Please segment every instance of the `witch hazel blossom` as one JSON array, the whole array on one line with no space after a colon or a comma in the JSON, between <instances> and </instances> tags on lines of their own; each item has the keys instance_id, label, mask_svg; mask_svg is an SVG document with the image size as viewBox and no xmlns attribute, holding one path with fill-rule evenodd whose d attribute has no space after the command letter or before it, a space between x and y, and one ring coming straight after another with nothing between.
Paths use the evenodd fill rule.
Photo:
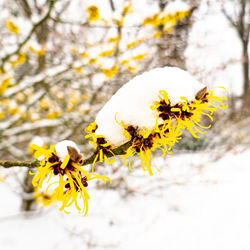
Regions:
<instances>
[{"instance_id":1,"label":"witch hazel blossom","mask_svg":"<svg viewBox=\"0 0 250 250\"><path fill-rule=\"evenodd\" d=\"M87 191L88 182L94 179L101 179L105 184L107 180L111 182L111 180L107 177L92 173L93 174L88 173L82 166L83 160L83 156L77 146L73 141L66 140L60 142L55 145L51 145L49 149L44 148L34 144L31 146L35 152L34 156L40 160L40 165L35 173L30 173L35 175L32 181L33 186L37 189L37 198L46 198L46 202L41 202L46 205L49 205L55 201L61 203L60 210L69 213L67 210L71 205L74 205L78 211L84 215L86 215L88 211L88 201L90 197ZM43 190L44 186L46 187L45 193Z\"/></svg>"},{"instance_id":2,"label":"witch hazel blossom","mask_svg":"<svg viewBox=\"0 0 250 250\"><path fill-rule=\"evenodd\" d=\"M95 121L98 127L95 133L102 135L114 146L117 146L127 141L124 135L122 127L116 122L115 115L118 121L122 121L133 126L144 127L150 130L152 130L155 125L155 121L158 115L157 111L151 109L152 104L158 100L159 91L163 90L167 92L171 105L174 105L178 102L180 102L182 97L186 97L188 101L194 100L197 92L205 87L205 85L201 84L197 81L189 74L183 70L173 67L165 67L163 68L157 68L137 76L127 83L120 89L117 92L105 105L98 114Z\"/></svg>"},{"instance_id":3,"label":"witch hazel blossom","mask_svg":"<svg viewBox=\"0 0 250 250\"><path fill-rule=\"evenodd\" d=\"M142 169L152 175L151 164L155 165L153 160L152 151L157 149L161 149L164 155L171 152L172 147L181 139L183 130L187 130L195 137L197 137L210 127L201 125L201 115L207 116L212 121L212 115L218 109L226 109L224 102L228 98L215 96L213 90L207 90L207 87L196 80L187 72L175 67L166 67L162 68L157 68L135 77L118 90L100 111L97 115L95 123L91 124L86 131L90 133L87 137L92 137L94 140L93 144L97 152L97 156L96 160L100 157L105 158L105 153L109 152L130 140L131 145L123 157L124 164L128 164L131 170L131 160L134 155L138 155L141 160ZM101 148L101 153L97 150ZM101 141L101 146L98 142Z\"/></svg>"},{"instance_id":4,"label":"witch hazel blossom","mask_svg":"<svg viewBox=\"0 0 250 250\"><path fill-rule=\"evenodd\" d=\"M87 191L88 182L94 179L101 179L104 183L112 181L108 178L94 173L94 166L97 161L112 164L116 161L115 149L124 146L122 156L123 162L132 171L132 160L134 156L140 159L142 169L153 176L152 165L159 171L153 160L153 151L160 149L163 156L171 153L173 146L180 141L184 130L188 130L196 138L211 126L202 126L201 119L204 115L212 121L214 112L218 109L224 109L228 107L223 103L228 99L224 96L220 97L215 95L213 89L208 90L206 86L198 82L188 73L180 69L172 67L165 67L151 70L136 77L124 85L105 105L97 115L95 122L90 124L85 130L88 139L92 139L89 143L93 145L94 155L90 157L92 161L92 174L88 173L83 167L83 157L77 145L72 141L66 140L53 145L48 149L41 145L31 145L35 157L41 161L32 182L39 192L37 196L41 199L46 198L44 204L51 204L54 200L61 203L60 210L68 213L67 209L74 204L79 212L86 215L88 211L88 201L90 197ZM44 192L44 183L47 185Z\"/></svg>"}]
</instances>

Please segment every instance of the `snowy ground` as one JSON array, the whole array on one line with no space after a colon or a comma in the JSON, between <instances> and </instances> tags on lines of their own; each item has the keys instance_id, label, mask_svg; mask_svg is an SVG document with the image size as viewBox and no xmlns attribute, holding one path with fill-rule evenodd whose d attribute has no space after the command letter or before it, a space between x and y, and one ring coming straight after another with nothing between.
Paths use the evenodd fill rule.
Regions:
<instances>
[{"instance_id":1,"label":"snowy ground","mask_svg":"<svg viewBox=\"0 0 250 250\"><path fill-rule=\"evenodd\" d=\"M184 249L188 250L225 249L230 250L237 249L241 250L250 249L250 200L249 196L250 184L249 180L250 172L250 150L239 147L226 153L220 153L220 151L173 155L167 159L158 159L158 165L161 160L164 171L151 177L139 169L132 172L128 177L127 181L131 194L125 197L120 194L117 190L91 191L90 213L84 218L77 214L65 215L54 208L28 218L19 214L19 199L4 183L0 183L0 194L2 198L2 204L0 208L0 245L3 250L30 249L43 250L58 249L62 250L95 249L164 249L175 250Z\"/></svg>"}]
</instances>

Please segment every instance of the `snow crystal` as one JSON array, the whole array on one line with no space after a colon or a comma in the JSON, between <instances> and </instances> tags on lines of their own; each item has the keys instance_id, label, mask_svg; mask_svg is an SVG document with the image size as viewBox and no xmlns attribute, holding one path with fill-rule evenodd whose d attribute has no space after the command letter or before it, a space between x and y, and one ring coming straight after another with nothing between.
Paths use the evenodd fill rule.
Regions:
<instances>
[{"instance_id":1,"label":"snow crystal","mask_svg":"<svg viewBox=\"0 0 250 250\"><path fill-rule=\"evenodd\" d=\"M157 116L157 111L154 111L150 108L154 101L159 101L159 91L164 90L167 92L171 105L175 105L177 102L181 101L181 97L185 97L189 101L194 100L197 92L206 86L196 80L187 72L175 67L166 67L162 68L157 68L144 73L135 77L118 90L99 112L96 118L96 122L98 127L95 133L103 136L114 146L120 145L126 142L123 127L116 122L115 118L116 116L118 122L123 121L126 125L130 125L141 128L145 128L152 130L155 124Z\"/></svg>"},{"instance_id":2,"label":"snow crystal","mask_svg":"<svg viewBox=\"0 0 250 250\"><path fill-rule=\"evenodd\" d=\"M78 147L75 143L75 142L68 140L64 140L60 142L55 145L56 156L57 155L59 157L60 161L63 161L66 156L69 155L67 147L68 146L74 147L78 152L79 153L80 153L80 149Z\"/></svg>"}]
</instances>

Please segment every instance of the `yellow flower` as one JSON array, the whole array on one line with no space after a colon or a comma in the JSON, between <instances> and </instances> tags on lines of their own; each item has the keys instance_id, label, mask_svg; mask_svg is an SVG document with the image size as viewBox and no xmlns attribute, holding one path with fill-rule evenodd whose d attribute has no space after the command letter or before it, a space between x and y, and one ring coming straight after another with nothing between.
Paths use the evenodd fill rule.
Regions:
<instances>
[{"instance_id":1,"label":"yellow flower","mask_svg":"<svg viewBox=\"0 0 250 250\"><path fill-rule=\"evenodd\" d=\"M53 193L49 194L42 192L44 191L40 191L38 190L40 189L36 188L34 196L34 200L35 199L37 203L41 203L44 206L50 206L55 205L56 201L57 203L58 201L56 198L56 193Z\"/></svg>"},{"instance_id":2,"label":"yellow flower","mask_svg":"<svg viewBox=\"0 0 250 250\"><path fill-rule=\"evenodd\" d=\"M97 58L90 58L88 62L89 64L93 64L97 62Z\"/></svg>"},{"instance_id":3,"label":"yellow flower","mask_svg":"<svg viewBox=\"0 0 250 250\"><path fill-rule=\"evenodd\" d=\"M163 157L167 151L167 153L171 153L170 151L172 146L181 139L180 137L181 133L175 127L170 129L170 126L163 128L159 129L157 125L152 131L147 129L140 129L131 125L125 125L124 122L120 122L120 123L116 120L124 129L129 136L124 135L128 139L130 139L131 145L126 152L126 154L122 156L124 165L128 165L130 170L132 170L131 163L133 155L138 155L137 159L140 158L141 162L142 170L147 171L150 175L154 175L151 167L151 163L153 163L154 167L159 171L154 162L152 152L156 150L157 148L161 148L163 152ZM129 160L127 164L126 160L128 157Z\"/></svg>"},{"instance_id":4,"label":"yellow flower","mask_svg":"<svg viewBox=\"0 0 250 250\"><path fill-rule=\"evenodd\" d=\"M154 103L151 107L152 110L157 110L159 114L158 117L164 122L160 122L158 126L164 128L167 123L168 125L170 120L175 120L177 124L178 129L187 129L195 138L199 138L198 133L206 133L202 129L208 129L212 125L204 126L200 124L201 119L201 115L204 115L210 118L211 121L213 121L212 114L218 109L226 109L227 107L223 102L223 100L227 100L227 97L223 96L224 97L219 97L214 95L213 90L210 90L204 94L201 98L196 99L189 103L186 98L182 97L180 102L172 106L168 98L167 93L162 89L159 94L159 101Z\"/></svg>"},{"instance_id":5,"label":"yellow flower","mask_svg":"<svg viewBox=\"0 0 250 250\"><path fill-rule=\"evenodd\" d=\"M124 17L123 15L120 19L116 20L116 24L117 22L118 27L122 27L124 22Z\"/></svg>"},{"instance_id":6,"label":"yellow flower","mask_svg":"<svg viewBox=\"0 0 250 250\"><path fill-rule=\"evenodd\" d=\"M60 110L50 110L47 115L47 118L50 119L54 119L58 117L62 114L62 111Z\"/></svg>"},{"instance_id":7,"label":"yellow flower","mask_svg":"<svg viewBox=\"0 0 250 250\"><path fill-rule=\"evenodd\" d=\"M83 67L81 66L77 67L76 66L75 71L78 73L82 73L83 69Z\"/></svg>"},{"instance_id":8,"label":"yellow flower","mask_svg":"<svg viewBox=\"0 0 250 250\"><path fill-rule=\"evenodd\" d=\"M15 24L14 23L11 19L7 19L5 25L6 23L6 26L10 32L11 32L17 35L19 32L19 27Z\"/></svg>"},{"instance_id":9,"label":"yellow flower","mask_svg":"<svg viewBox=\"0 0 250 250\"><path fill-rule=\"evenodd\" d=\"M144 41L144 38L140 38L142 39L136 39L135 41L131 42L126 45L127 49L129 49L138 45Z\"/></svg>"},{"instance_id":10,"label":"yellow flower","mask_svg":"<svg viewBox=\"0 0 250 250\"><path fill-rule=\"evenodd\" d=\"M135 56L132 57L133 60L144 60L146 56L147 58L148 54L149 53L145 53L143 54L139 54Z\"/></svg>"},{"instance_id":11,"label":"yellow flower","mask_svg":"<svg viewBox=\"0 0 250 250\"><path fill-rule=\"evenodd\" d=\"M134 13L133 12L133 5L132 1L126 1L123 7L122 14L124 16L128 14Z\"/></svg>"},{"instance_id":12,"label":"yellow flower","mask_svg":"<svg viewBox=\"0 0 250 250\"><path fill-rule=\"evenodd\" d=\"M155 14L152 16L148 17L143 20L143 25L150 25L154 27L158 27L160 26L164 27L166 25L169 27L165 29L165 32L169 31L175 26L178 21L185 18L190 15L191 11L191 9L184 11L176 11L175 13L171 14L165 14L164 12L160 12Z\"/></svg>"},{"instance_id":13,"label":"yellow flower","mask_svg":"<svg viewBox=\"0 0 250 250\"><path fill-rule=\"evenodd\" d=\"M129 60L127 59L125 59L120 62L122 65L125 65L129 63Z\"/></svg>"},{"instance_id":14,"label":"yellow flower","mask_svg":"<svg viewBox=\"0 0 250 250\"><path fill-rule=\"evenodd\" d=\"M74 111L74 107L81 101L81 97L79 93L76 91L72 91L70 94L70 98L68 99L67 106L67 112L72 112Z\"/></svg>"},{"instance_id":15,"label":"yellow flower","mask_svg":"<svg viewBox=\"0 0 250 250\"><path fill-rule=\"evenodd\" d=\"M97 125L94 121L93 123L89 123L91 124L86 128L85 127L85 132L89 134L91 134L95 132L97 128Z\"/></svg>"},{"instance_id":16,"label":"yellow flower","mask_svg":"<svg viewBox=\"0 0 250 250\"><path fill-rule=\"evenodd\" d=\"M109 38L108 41L110 43L117 43L119 41L120 37L119 34L118 36Z\"/></svg>"},{"instance_id":17,"label":"yellow flower","mask_svg":"<svg viewBox=\"0 0 250 250\"><path fill-rule=\"evenodd\" d=\"M162 36L162 32L158 30L156 30L155 32L154 30L153 37L155 39L157 39L161 37Z\"/></svg>"},{"instance_id":18,"label":"yellow flower","mask_svg":"<svg viewBox=\"0 0 250 250\"><path fill-rule=\"evenodd\" d=\"M12 79L12 77L9 77L4 79L3 80L1 83L0 88L0 95L3 95L8 87Z\"/></svg>"},{"instance_id":19,"label":"yellow flower","mask_svg":"<svg viewBox=\"0 0 250 250\"><path fill-rule=\"evenodd\" d=\"M155 150L156 143L155 145L154 140L154 136L151 132L150 130L143 131L139 131L138 128L136 128L132 126L128 126L126 130L130 133L131 137L132 146L129 147L125 155L120 157L124 158L123 159L123 164L126 165L128 164L124 161L129 157L129 169L132 170L131 163L132 157L137 154L141 160L141 164L142 168L144 171L148 171L150 175L154 175L153 174L151 167L151 160L156 168L159 172L159 170L154 163L153 158L152 152L150 152Z\"/></svg>"},{"instance_id":20,"label":"yellow flower","mask_svg":"<svg viewBox=\"0 0 250 250\"><path fill-rule=\"evenodd\" d=\"M88 16L88 21L91 22L99 20L100 16L98 7L94 5L92 5L87 8Z\"/></svg>"},{"instance_id":21,"label":"yellow flower","mask_svg":"<svg viewBox=\"0 0 250 250\"><path fill-rule=\"evenodd\" d=\"M35 47L29 46L28 49L33 53L40 57L41 56L43 56L44 55L46 51L45 52L45 48L37 49L33 48Z\"/></svg>"},{"instance_id":22,"label":"yellow flower","mask_svg":"<svg viewBox=\"0 0 250 250\"><path fill-rule=\"evenodd\" d=\"M8 109L8 113L11 115L14 115L20 112L20 109L16 106L17 107L13 106L14 107L10 106Z\"/></svg>"},{"instance_id":23,"label":"yellow flower","mask_svg":"<svg viewBox=\"0 0 250 250\"><path fill-rule=\"evenodd\" d=\"M25 95L21 92L20 92L16 94L15 97L16 101L20 103L23 103L25 100Z\"/></svg>"},{"instance_id":24,"label":"yellow flower","mask_svg":"<svg viewBox=\"0 0 250 250\"><path fill-rule=\"evenodd\" d=\"M114 77L115 73L116 75L118 71L118 68L115 64L112 68L108 69L102 69L102 71L105 75L106 77L110 78Z\"/></svg>"},{"instance_id":25,"label":"yellow flower","mask_svg":"<svg viewBox=\"0 0 250 250\"><path fill-rule=\"evenodd\" d=\"M81 98L85 101L87 101L89 99L89 95L87 94L83 94Z\"/></svg>"},{"instance_id":26,"label":"yellow flower","mask_svg":"<svg viewBox=\"0 0 250 250\"><path fill-rule=\"evenodd\" d=\"M99 55L99 56L104 57L112 56L115 52L115 50L114 49L110 49L112 50L102 51Z\"/></svg>"},{"instance_id":27,"label":"yellow flower","mask_svg":"<svg viewBox=\"0 0 250 250\"><path fill-rule=\"evenodd\" d=\"M143 25L147 25L158 26L158 15L160 14L156 13L158 14L154 14L153 16L148 17L143 20Z\"/></svg>"},{"instance_id":28,"label":"yellow flower","mask_svg":"<svg viewBox=\"0 0 250 250\"><path fill-rule=\"evenodd\" d=\"M138 65L134 64L136 65L128 65L127 68L128 70L134 73L137 71L138 71Z\"/></svg>"},{"instance_id":29,"label":"yellow flower","mask_svg":"<svg viewBox=\"0 0 250 250\"><path fill-rule=\"evenodd\" d=\"M101 179L105 184L107 180L111 182L111 181L108 177L102 176L95 174L90 174L79 165L81 164L75 163L68 154L64 159L63 162L61 162L55 151L53 145L48 149L43 148L33 144L32 146L35 151L35 157L38 158L42 156L45 157L40 161L40 165L38 168L32 181L34 187L42 188L44 184L49 182L53 177L57 179L51 183L47 186L45 194L53 194L52 200L55 200L61 203L60 211L64 211L68 214L67 208L74 204L77 210L85 216L88 212L88 201L90 197L87 191L88 181L95 179ZM82 203L83 207L79 204Z\"/></svg>"},{"instance_id":30,"label":"yellow flower","mask_svg":"<svg viewBox=\"0 0 250 250\"><path fill-rule=\"evenodd\" d=\"M0 119L3 119L5 116L5 114L3 110L0 110Z\"/></svg>"},{"instance_id":31,"label":"yellow flower","mask_svg":"<svg viewBox=\"0 0 250 250\"><path fill-rule=\"evenodd\" d=\"M39 107L44 110L46 110L50 107L51 103L50 99L48 98L43 98L39 103Z\"/></svg>"},{"instance_id":32,"label":"yellow flower","mask_svg":"<svg viewBox=\"0 0 250 250\"><path fill-rule=\"evenodd\" d=\"M77 49L73 47L72 48L71 46L70 51L72 54L76 54L77 53Z\"/></svg>"},{"instance_id":33,"label":"yellow flower","mask_svg":"<svg viewBox=\"0 0 250 250\"><path fill-rule=\"evenodd\" d=\"M16 60L10 61L10 63L12 67L12 68L16 68L19 64L23 64L26 60L26 53L24 52L18 55Z\"/></svg>"},{"instance_id":34,"label":"yellow flower","mask_svg":"<svg viewBox=\"0 0 250 250\"><path fill-rule=\"evenodd\" d=\"M41 147L45 149L47 148L47 146L44 142L44 141L41 137L37 136L33 137L28 146L28 150L31 155L34 156L35 152L37 151L33 149L33 144L38 144L40 148Z\"/></svg>"},{"instance_id":35,"label":"yellow flower","mask_svg":"<svg viewBox=\"0 0 250 250\"><path fill-rule=\"evenodd\" d=\"M97 124L95 123L91 123L85 130L86 134L87 133L89 134L85 136L86 139L91 138L92 138L93 141L89 141L89 144L91 144L95 150L96 154L96 155L92 164L92 172L94 172L94 167L95 163L99 160L99 162L104 162L104 161L108 164L112 164L116 161L116 157L112 150L111 143L107 142L103 135L96 135L95 132L97 128ZM110 160L108 159L108 155L110 155L114 157L114 158Z\"/></svg>"},{"instance_id":36,"label":"yellow flower","mask_svg":"<svg viewBox=\"0 0 250 250\"><path fill-rule=\"evenodd\" d=\"M145 128L141 129L138 128L131 125L126 125L123 121L119 122L117 119L117 113L115 116L115 120L124 130L124 135L127 140L130 140L131 144L131 145L127 150L125 155L121 156L122 159L123 157L123 163L124 165L128 165L130 170L132 171L131 162L133 156L137 154L141 160L141 164L142 168L144 171L148 171L150 175L154 175L153 174L151 167L151 161L156 168L159 172L159 170L156 166L153 160L153 156L151 151L153 151L160 145L159 136L155 131L151 131ZM127 164L126 159L129 158L129 162Z\"/></svg>"},{"instance_id":37,"label":"yellow flower","mask_svg":"<svg viewBox=\"0 0 250 250\"><path fill-rule=\"evenodd\" d=\"M80 52L80 57L84 58L88 56L86 52L85 51L81 53Z\"/></svg>"}]
</instances>

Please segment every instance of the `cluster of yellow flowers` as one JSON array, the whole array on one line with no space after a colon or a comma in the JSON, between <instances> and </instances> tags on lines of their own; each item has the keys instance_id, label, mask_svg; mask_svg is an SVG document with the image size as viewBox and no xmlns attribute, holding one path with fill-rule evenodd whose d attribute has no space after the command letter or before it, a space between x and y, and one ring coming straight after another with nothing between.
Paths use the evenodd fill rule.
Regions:
<instances>
[{"instance_id":1,"label":"cluster of yellow flowers","mask_svg":"<svg viewBox=\"0 0 250 250\"><path fill-rule=\"evenodd\" d=\"M10 61L8 62L10 65L12 69L14 69L18 66L25 63L27 59L27 55L28 50L39 57L43 56L45 53L45 49L43 48L35 49L34 47L30 46L26 47L23 51L15 55L12 56Z\"/></svg>"},{"instance_id":2,"label":"cluster of yellow flowers","mask_svg":"<svg viewBox=\"0 0 250 250\"><path fill-rule=\"evenodd\" d=\"M124 130L124 134L127 140L131 142L130 146L122 157L125 165L129 164L129 169L132 170L131 164L131 160L134 155L138 155L141 160L142 169L152 175L151 162L157 168L154 163L152 153L157 149L161 149L163 153L163 157L166 153L170 154L173 146L182 139L182 134L184 130L188 130L194 138L199 138L198 133L205 133L204 129L208 129L212 125L206 126L201 125L201 115L207 116L212 122L213 120L212 114L218 109L225 109L228 107L222 102L228 98L224 96L220 97L214 95L214 91L210 89L207 93L204 88L202 96L198 96L192 102L188 102L186 98L182 96L181 101L172 106L169 100L168 95L164 89L159 92L159 101L154 102L151 106L151 109L157 111L158 115L156 118L155 125L152 130L145 128L142 129L129 124L125 124L124 121L116 121ZM96 123L92 123L85 131L90 134L85 137L88 138L92 137L94 140L90 142L98 153L93 164L98 160L103 161L103 157L107 163L112 164L113 162L108 161L107 156L117 147L112 147L111 143L107 142L104 136L94 134L97 127ZM129 158L129 163L125 162L127 158Z\"/></svg>"},{"instance_id":3,"label":"cluster of yellow flowers","mask_svg":"<svg viewBox=\"0 0 250 250\"><path fill-rule=\"evenodd\" d=\"M143 25L150 25L154 27L163 27L163 30L168 33L170 31L169 27L174 27L178 21L183 19L189 16L191 11L191 9L189 9L185 11L176 11L175 13L171 14L167 14L163 12L161 12L157 13L152 16L145 18L143 22Z\"/></svg>"},{"instance_id":4,"label":"cluster of yellow flowers","mask_svg":"<svg viewBox=\"0 0 250 250\"><path fill-rule=\"evenodd\" d=\"M107 177L96 174L91 174L81 167L82 161L76 163L68 154L62 162L57 155L53 145L48 149L33 144L31 147L35 151L34 155L36 158L43 157L38 168L36 173L30 173L35 175L32 182L35 188L39 187L38 188L35 197L39 201L46 205L51 205L54 201L61 202L60 210L68 213L67 208L74 204L78 211L84 215L86 215L88 211L88 201L90 197L86 189L88 182L94 179L101 179L105 184L107 180L111 182L111 180ZM47 182L48 184L45 191L40 191Z\"/></svg>"},{"instance_id":5,"label":"cluster of yellow flowers","mask_svg":"<svg viewBox=\"0 0 250 250\"><path fill-rule=\"evenodd\" d=\"M96 66L106 77L110 79L117 75L121 70L126 70L134 73L139 70L139 66L138 61L143 60L149 55L149 51L132 51L141 45L145 41L146 37L135 37L128 43L124 44L123 45L124 41L120 41L122 40L118 31L116 36L109 37L103 42L101 48L98 44L96 50L102 49L97 56L93 58L89 56L86 52L79 54L84 54L83 58L89 58L88 63ZM191 9L187 9L186 11L177 11L173 13L169 14L165 13L164 11L160 11L157 13L144 19L142 22L142 26L152 26L155 28L153 32L149 32L150 36L149 39L158 38L167 33L171 31L171 29L175 27L178 21L183 19L189 16L191 12ZM125 1L121 12L119 17L113 18L109 20L104 19L100 14L99 6L92 4L86 8L88 16L88 22L93 23L98 21L104 25L116 25L120 27L124 26L124 21L126 16L134 12L133 7L132 1ZM118 56L118 60L114 64L109 67L105 66L105 59L109 60L110 57ZM82 67L79 67L75 69L77 73L83 73ZM74 55L78 54L76 49L74 49ZM90 48L94 45L89 44ZM107 46L103 46L106 44ZM131 52L133 53L126 53Z\"/></svg>"},{"instance_id":6,"label":"cluster of yellow flowers","mask_svg":"<svg viewBox=\"0 0 250 250\"><path fill-rule=\"evenodd\" d=\"M209 90L205 87L196 96L195 100L190 102L184 97L174 105L172 105L165 90L159 91L158 100L152 103L151 109L157 112L157 115L153 129L140 128L127 124L123 121L118 121L115 116L116 122L122 127L124 135L127 140L125 150L125 154L121 156L125 165L128 165L130 170L132 170L131 164L133 155L141 159L141 168L153 176L152 163L159 172L154 162L152 152L159 148L163 152L162 157L166 154L170 154L173 146L182 139L182 134L184 130L188 130L193 136L197 138L199 133L204 133L204 129L211 127L201 125L201 115L205 115L213 122L212 114L218 109L226 109L227 107L223 101L227 99L225 96L219 97L214 95L214 90ZM104 136L95 134L98 125L94 122L89 125L85 130L87 139L93 139L89 143L93 146L95 153L90 162L92 165L92 174L89 173L81 166L85 164L82 159L75 160L68 148L68 153L62 161L53 145L48 149L33 144L32 148L35 152L34 156L37 158L43 157L33 179L33 184L38 190L35 198L45 205L49 205L56 201L61 203L60 209L68 213L67 208L74 204L80 213L87 215L89 195L87 191L88 181L95 179L101 179L104 183L112 181L107 177L95 174L94 166L97 161L112 164L116 161L115 149L126 144L114 147ZM48 183L46 191L41 191L45 182Z\"/></svg>"},{"instance_id":7,"label":"cluster of yellow flowers","mask_svg":"<svg viewBox=\"0 0 250 250\"><path fill-rule=\"evenodd\" d=\"M34 88L28 88L22 91L21 91L14 95L14 98L8 98L4 96L0 99L0 119L8 119L8 117L12 115L19 114L21 119L30 122L35 122L42 119L55 119L62 116L61 115L65 112L71 113L84 114L87 109L84 102L88 100L88 94L82 94L78 91L74 90L71 90L66 93L60 90L54 89L54 88L50 90L53 95L53 99L47 96L43 97L38 101L31 107L27 109L25 104L34 93ZM2 79L2 83L0 79L0 95L4 94L6 90L12 83L12 77L6 76ZM59 107L58 103L62 104Z\"/></svg>"}]
</instances>

